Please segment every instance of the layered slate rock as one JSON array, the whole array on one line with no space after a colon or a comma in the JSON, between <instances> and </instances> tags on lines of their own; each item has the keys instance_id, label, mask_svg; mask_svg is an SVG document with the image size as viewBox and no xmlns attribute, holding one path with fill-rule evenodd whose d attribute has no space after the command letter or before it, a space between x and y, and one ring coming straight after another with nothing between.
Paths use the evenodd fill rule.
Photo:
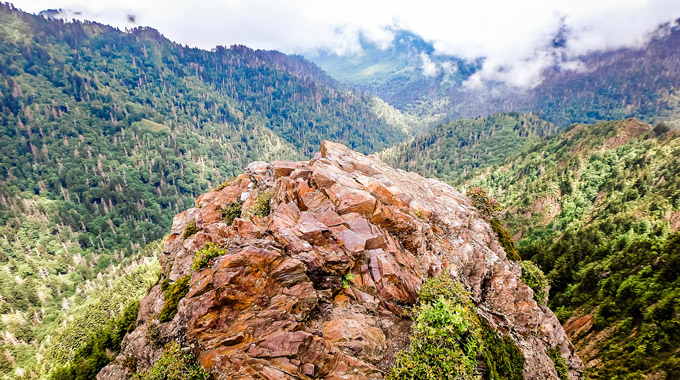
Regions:
<instances>
[{"instance_id":1,"label":"layered slate rock","mask_svg":"<svg viewBox=\"0 0 680 380\"><path fill-rule=\"evenodd\" d=\"M219 379L382 379L398 351L407 348L410 323L407 310L416 302L417 292L428 277L445 274L457 279L470 291L480 316L501 335L512 337L525 356L525 379L558 379L552 360L545 354L549 348L558 347L569 368L570 379L582 379L582 364L552 311L534 302L532 290L520 280L521 266L507 258L494 233L467 198L447 184L392 168L378 160L352 151L339 144L324 142L317 157L307 162L253 162L244 173L219 190L200 196L195 207L177 215L164 245L162 260L163 278L142 301L135 330L124 338L121 354L99 374L98 379L123 379L130 376L129 363L134 362L139 372L149 368L159 359L164 344L174 339L196 356L201 364ZM177 313L170 322L158 323L157 316L165 304L162 282L172 282L191 275L189 292L180 300ZM195 253L209 241L226 248L226 253L205 269L191 270ZM241 216L228 226L222 218L222 210L236 201L242 204ZM271 194L270 214L260 218L253 211L267 194ZM185 227L193 222L201 230L184 240Z\"/></svg>"}]
</instances>

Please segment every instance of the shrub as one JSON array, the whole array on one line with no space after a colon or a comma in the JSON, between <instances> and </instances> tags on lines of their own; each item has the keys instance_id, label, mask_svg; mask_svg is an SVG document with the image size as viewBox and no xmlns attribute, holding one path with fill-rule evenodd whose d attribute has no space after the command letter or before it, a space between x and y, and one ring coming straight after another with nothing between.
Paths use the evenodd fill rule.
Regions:
<instances>
[{"instance_id":1,"label":"shrub","mask_svg":"<svg viewBox=\"0 0 680 380\"><path fill-rule=\"evenodd\" d=\"M666 123L660 122L654 127L653 131L656 136L659 136L665 134L671 130L671 129Z\"/></svg>"},{"instance_id":2,"label":"shrub","mask_svg":"<svg viewBox=\"0 0 680 380\"><path fill-rule=\"evenodd\" d=\"M488 195L487 191L480 187L472 187L467 190L466 195L471 199L473 206L477 208L481 215L485 220L489 221L495 218L497 213L501 210L501 206L499 202L495 199Z\"/></svg>"},{"instance_id":3,"label":"shrub","mask_svg":"<svg viewBox=\"0 0 680 380\"><path fill-rule=\"evenodd\" d=\"M137 374L132 378L136 380L207 380L211 378L210 374L196 362L195 358L189 353L182 352L180 345L176 342L172 342L165 346L163 354L152 368L142 374Z\"/></svg>"},{"instance_id":4,"label":"shrub","mask_svg":"<svg viewBox=\"0 0 680 380\"><path fill-rule=\"evenodd\" d=\"M525 359L522 352L513 340L508 336L500 337L495 330L491 328L483 321L483 333L482 335L484 342L482 353L487 369L485 379L492 380L524 380L523 373Z\"/></svg>"},{"instance_id":5,"label":"shrub","mask_svg":"<svg viewBox=\"0 0 680 380\"><path fill-rule=\"evenodd\" d=\"M198 270L207 267L212 266L216 258L225 254L226 254L226 249L218 245L211 242L207 242L199 251L196 252L192 268L193 271Z\"/></svg>"},{"instance_id":6,"label":"shrub","mask_svg":"<svg viewBox=\"0 0 680 380\"><path fill-rule=\"evenodd\" d=\"M222 210L223 221L228 225L231 225L236 218L240 217L242 207L240 203L236 202L232 202L223 209Z\"/></svg>"},{"instance_id":7,"label":"shrub","mask_svg":"<svg viewBox=\"0 0 680 380\"><path fill-rule=\"evenodd\" d=\"M273 194L270 190L266 190L259 193L254 203L248 211L250 215L258 216L263 218L270 214L271 210L271 199L273 198Z\"/></svg>"},{"instance_id":8,"label":"shrub","mask_svg":"<svg viewBox=\"0 0 680 380\"><path fill-rule=\"evenodd\" d=\"M161 323L171 321L176 314L179 301L188 293L189 287L190 275L186 275L169 286L169 287L165 294L165 303L163 308L160 313L158 318Z\"/></svg>"},{"instance_id":9,"label":"shrub","mask_svg":"<svg viewBox=\"0 0 680 380\"><path fill-rule=\"evenodd\" d=\"M424 283L418 294L419 299L419 303L431 303L441 298L450 299L466 299L469 297L469 293L463 288L461 284L455 281L448 276L444 275L431 278Z\"/></svg>"},{"instance_id":10,"label":"shrub","mask_svg":"<svg viewBox=\"0 0 680 380\"><path fill-rule=\"evenodd\" d=\"M414 379L454 379L458 380L477 379L479 371L478 361L480 357L486 362L487 378L493 380L509 379L516 380L522 379L524 360L522 353L511 338L507 337L502 338L477 316L476 309L470 298L469 293L463 289L462 285L447 276L439 276L426 281L419 293L419 302L414 309L414 322L410 347L397 355L397 361L386 378L391 380Z\"/></svg>"},{"instance_id":11,"label":"shrub","mask_svg":"<svg viewBox=\"0 0 680 380\"><path fill-rule=\"evenodd\" d=\"M419 303L414 309L414 321L411 339L411 344L407 350L398 354L396 363L387 377L391 380L414 379L473 379L480 342L480 323L468 294L460 284L445 276L440 276L427 281L419 293Z\"/></svg>"},{"instance_id":12,"label":"shrub","mask_svg":"<svg viewBox=\"0 0 680 380\"><path fill-rule=\"evenodd\" d=\"M453 300L441 299L433 303L421 305L418 310L412 333L412 342L408 350L397 355L397 361L387 379L474 379L479 338L475 333L479 331L474 326L476 317L469 309Z\"/></svg>"},{"instance_id":13,"label":"shrub","mask_svg":"<svg viewBox=\"0 0 680 380\"><path fill-rule=\"evenodd\" d=\"M493 219L490 222L492 229L496 232L499 242L506 252L507 256L510 260L521 260L519 253L515 247L514 241L507 232L497 220Z\"/></svg>"},{"instance_id":14,"label":"shrub","mask_svg":"<svg viewBox=\"0 0 680 380\"><path fill-rule=\"evenodd\" d=\"M521 280L532 289L534 294L533 297L539 305L545 306L547 302L548 293L546 290L549 284L547 279L541 269L532 262L528 260L522 260L520 263L522 270Z\"/></svg>"},{"instance_id":15,"label":"shrub","mask_svg":"<svg viewBox=\"0 0 680 380\"><path fill-rule=\"evenodd\" d=\"M553 362L555 370L560 380L569 380L568 372L568 368L564 359L561 355L559 347L555 347L548 350L547 354Z\"/></svg>"},{"instance_id":16,"label":"shrub","mask_svg":"<svg viewBox=\"0 0 680 380\"><path fill-rule=\"evenodd\" d=\"M347 288L349 287L349 284L353 282L355 278L354 274L348 273L344 275L342 281L342 287L346 289Z\"/></svg>"},{"instance_id":17,"label":"shrub","mask_svg":"<svg viewBox=\"0 0 680 380\"><path fill-rule=\"evenodd\" d=\"M200 230L197 226L194 220L191 220L187 225L183 234L183 239L186 239L191 236L195 234Z\"/></svg>"}]
</instances>

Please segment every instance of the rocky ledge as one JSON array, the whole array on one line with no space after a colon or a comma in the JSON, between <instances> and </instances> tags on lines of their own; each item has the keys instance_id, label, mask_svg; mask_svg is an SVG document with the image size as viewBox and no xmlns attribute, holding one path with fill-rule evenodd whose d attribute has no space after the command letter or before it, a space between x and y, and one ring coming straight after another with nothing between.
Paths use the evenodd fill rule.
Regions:
<instances>
[{"instance_id":1,"label":"rocky ledge","mask_svg":"<svg viewBox=\"0 0 680 380\"><path fill-rule=\"evenodd\" d=\"M569 369L569 379L582 379L582 364L553 312L533 300L533 291L520 280L520 265L508 259L491 228L472 205L469 199L445 183L391 168L377 159L354 152L339 144L323 142L320 154L308 162L253 162L244 173L214 191L201 195L193 208L177 215L163 247L161 281L143 298L135 329L125 337L120 355L98 375L98 379L124 379L131 376L131 366L140 372L151 367L162 355L164 343L175 340L218 379L381 379L394 361L395 353L407 347L410 327L408 311L425 279L445 273L462 283L471 294L479 316L501 335L511 337L525 355L524 379L558 379L553 362L545 351L558 348ZM170 285L183 279L188 280L188 290L177 305L176 313L168 322L160 322ZM210 243L221 249L220 255L201 268L194 265L196 252Z\"/></svg>"}]
</instances>

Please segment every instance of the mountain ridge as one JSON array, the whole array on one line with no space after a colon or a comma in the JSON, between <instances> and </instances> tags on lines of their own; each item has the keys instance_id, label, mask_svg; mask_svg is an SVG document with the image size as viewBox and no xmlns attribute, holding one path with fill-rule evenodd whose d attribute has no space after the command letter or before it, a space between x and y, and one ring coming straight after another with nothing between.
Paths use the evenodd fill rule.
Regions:
<instances>
[{"instance_id":1,"label":"mountain ridge","mask_svg":"<svg viewBox=\"0 0 680 380\"><path fill-rule=\"evenodd\" d=\"M386 59L384 65L397 67L376 78L371 77L361 81L339 71L351 68L354 60L361 62L361 53L339 56L309 57L339 79L348 78L347 82L376 94L385 99L394 99L393 103L396 107L418 115L436 115L438 121L443 122L463 118L473 118L503 112L532 112L563 128L574 123L589 123L635 117L648 122L666 121L677 123L678 94L675 89L680 86L680 79L677 75L680 59L676 48L680 34L679 21L672 21L660 27L644 46L592 52L573 58L583 64L577 69L564 68L558 64L545 68L541 74L542 80L538 85L526 88L517 88L499 81L483 81L479 89L464 83L482 69L483 59L468 62L452 56L431 54L431 61L438 64L438 75L426 76L417 70L404 77L395 74L414 65L412 57L411 61L391 56L390 51L400 49L399 41L394 41L386 50L386 56L374 54L379 45L361 44L372 60L362 63L366 67ZM460 65L453 75L458 78L452 82L442 77L446 71L443 62L462 62L470 68L462 70ZM553 41L551 54L561 57L569 35L562 33ZM412 39L421 42L412 48L424 54L433 47L414 34ZM400 96L408 96L406 101L395 100ZM400 92L406 88L411 89L405 95ZM381 86L381 80L391 85ZM419 84L411 87L410 80Z\"/></svg>"},{"instance_id":2,"label":"mountain ridge","mask_svg":"<svg viewBox=\"0 0 680 380\"><path fill-rule=\"evenodd\" d=\"M177 215L161 254L162 279L141 302L140 313L116 360L103 369L97 379L123 379L164 370L162 358L174 350L165 343L178 340L204 368L226 379L263 376L290 378L400 379L388 369L392 361L408 360L396 353L408 346L409 312L426 277L439 277L445 283L460 283L451 302L462 302L469 308L465 315L487 325L490 334L521 353L521 365L510 369L512 375L530 379L582 379L582 365L552 312L535 299L537 294L519 278L525 276L521 264L508 259L489 225L467 198L444 183L393 169L376 159L352 151L342 145L325 141L317 158L300 162L255 162L222 188L198 197L195 207ZM470 368L455 375L471 380L505 358L486 342L467 340L463 321L459 335L447 331L447 341L461 340L450 352L455 356L477 343ZM445 363L464 363L453 357L422 361L435 370L447 370ZM482 349L493 351L487 364L476 364ZM563 364L565 373L560 375L558 362ZM460 308L452 312L462 318Z\"/></svg>"}]
</instances>

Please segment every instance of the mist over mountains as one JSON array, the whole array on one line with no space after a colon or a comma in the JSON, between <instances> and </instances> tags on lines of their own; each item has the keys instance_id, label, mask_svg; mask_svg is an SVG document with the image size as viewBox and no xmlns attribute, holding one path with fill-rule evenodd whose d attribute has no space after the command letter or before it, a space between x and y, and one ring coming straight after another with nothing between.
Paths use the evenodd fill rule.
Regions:
<instances>
[{"instance_id":1,"label":"mist over mountains","mask_svg":"<svg viewBox=\"0 0 680 380\"><path fill-rule=\"evenodd\" d=\"M563 127L576 122L590 122L635 117L652 122L664 120L676 123L677 88L680 83L678 73L680 59L677 47L680 40L680 32L677 20L660 26L644 44L638 47L593 52L575 57L566 56L566 47L569 42L569 29L562 29L549 41L548 54L554 57L549 65L541 65L536 81L518 86L501 78L490 80L481 76L484 65L484 57L470 61L448 55L435 53L434 46L411 32L402 30L396 31L394 41L386 47L360 38L362 48L355 53L339 54L322 51L307 56L332 75L356 88L375 94L401 110L424 116L437 115L439 120L453 120L511 111L532 112Z\"/></svg>"}]
</instances>

